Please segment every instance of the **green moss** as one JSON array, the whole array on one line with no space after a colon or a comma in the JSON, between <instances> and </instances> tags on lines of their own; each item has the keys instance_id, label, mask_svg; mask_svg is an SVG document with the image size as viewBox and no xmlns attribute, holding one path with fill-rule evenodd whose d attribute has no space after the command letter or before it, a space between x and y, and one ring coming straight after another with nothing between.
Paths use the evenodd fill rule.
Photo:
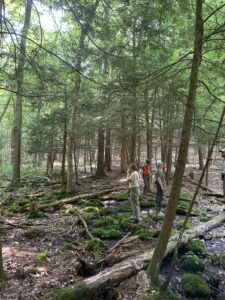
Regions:
<instances>
[{"instance_id":1,"label":"green moss","mask_svg":"<svg viewBox=\"0 0 225 300\"><path fill-rule=\"evenodd\" d=\"M90 207L88 206L97 207L104 207L104 205L101 200L97 199L92 199L87 201L84 203L85 208L86 207Z\"/></svg>"},{"instance_id":2,"label":"green moss","mask_svg":"<svg viewBox=\"0 0 225 300\"><path fill-rule=\"evenodd\" d=\"M143 208L150 208L155 206L155 201L146 200L142 200L141 202L140 200L140 207Z\"/></svg>"},{"instance_id":3,"label":"green moss","mask_svg":"<svg viewBox=\"0 0 225 300\"><path fill-rule=\"evenodd\" d=\"M152 232L145 228L140 229L136 230L136 232L135 232L139 239L142 240L149 240L153 239L153 235Z\"/></svg>"},{"instance_id":4,"label":"green moss","mask_svg":"<svg viewBox=\"0 0 225 300\"><path fill-rule=\"evenodd\" d=\"M115 199L118 201L122 201L120 202L128 200L128 194L124 193L119 193L115 195Z\"/></svg>"},{"instance_id":5,"label":"green moss","mask_svg":"<svg viewBox=\"0 0 225 300\"><path fill-rule=\"evenodd\" d=\"M85 206L84 211L88 213L92 213L93 215L98 216L99 214L99 208L90 206L87 207L86 208Z\"/></svg>"},{"instance_id":6,"label":"green moss","mask_svg":"<svg viewBox=\"0 0 225 300\"><path fill-rule=\"evenodd\" d=\"M211 293L210 287L209 286L206 281L197 275L188 273L183 276L182 281L185 294L189 295L187 296L202 297L208 297Z\"/></svg>"},{"instance_id":7,"label":"green moss","mask_svg":"<svg viewBox=\"0 0 225 300\"><path fill-rule=\"evenodd\" d=\"M100 214L104 216L107 215L109 215L111 213L109 208L106 208L104 207L100 209Z\"/></svg>"},{"instance_id":8,"label":"green moss","mask_svg":"<svg viewBox=\"0 0 225 300\"><path fill-rule=\"evenodd\" d=\"M63 244L62 246L62 250L70 250L74 251L77 250L77 246L75 244L71 243L68 242L68 243Z\"/></svg>"},{"instance_id":9,"label":"green moss","mask_svg":"<svg viewBox=\"0 0 225 300\"><path fill-rule=\"evenodd\" d=\"M13 202L15 203L12 203L9 209L10 212L14 213L14 214L19 212L19 208L20 208L18 203L17 202Z\"/></svg>"},{"instance_id":10,"label":"green moss","mask_svg":"<svg viewBox=\"0 0 225 300\"><path fill-rule=\"evenodd\" d=\"M181 300L181 298L173 293L168 291L161 291L163 292L159 292L159 294L155 295L154 294L151 298L151 300Z\"/></svg>"},{"instance_id":11,"label":"green moss","mask_svg":"<svg viewBox=\"0 0 225 300\"><path fill-rule=\"evenodd\" d=\"M192 200L193 196L193 194L189 192L181 192L179 198L179 199L183 201L187 201L190 202Z\"/></svg>"},{"instance_id":12,"label":"green moss","mask_svg":"<svg viewBox=\"0 0 225 300\"><path fill-rule=\"evenodd\" d=\"M165 216L164 213L160 212L156 212L158 213L155 213L151 216L154 221L157 221L164 220Z\"/></svg>"},{"instance_id":13,"label":"green moss","mask_svg":"<svg viewBox=\"0 0 225 300\"><path fill-rule=\"evenodd\" d=\"M82 236L86 236L86 232L85 228L80 228L79 230L79 234Z\"/></svg>"},{"instance_id":14,"label":"green moss","mask_svg":"<svg viewBox=\"0 0 225 300\"><path fill-rule=\"evenodd\" d=\"M100 228L97 228L93 229L93 234L98 237L105 239L117 239L121 237L122 235L120 231L115 229L106 229Z\"/></svg>"},{"instance_id":15,"label":"green moss","mask_svg":"<svg viewBox=\"0 0 225 300\"><path fill-rule=\"evenodd\" d=\"M191 222L189 221L188 221L185 226L185 230L191 229L193 226ZM178 227L181 228L183 228L184 223L184 219L183 219L181 220L180 221Z\"/></svg>"},{"instance_id":16,"label":"green moss","mask_svg":"<svg viewBox=\"0 0 225 300\"><path fill-rule=\"evenodd\" d=\"M147 216L142 218L142 222L145 224L150 224L154 221L153 220L151 216Z\"/></svg>"},{"instance_id":17,"label":"green moss","mask_svg":"<svg viewBox=\"0 0 225 300\"><path fill-rule=\"evenodd\" d=\"M204 270L205 266L205 261L201 258L200 258L192 252L187 252L182 258L181 262L184 269L190 271L195 272Z\"/></svg>"},{"instance_id":18,"label":"green moss","mask_svg":"<svg viewBox=\"0 0 225 300\"><path fill-rule=\"evenodd\" d=\"M123 205L119 207L118 210L118 211L122 213L125 212L131 212L131 208L130 205Z\"/></svg>"},{"instance_id":19,"label":"green moss","mask_svg":"<svg viewBox=\"0 0 225 300\"><path fill-rule=\"evenodd\" d=\"M203 256L205 255L206 251L205 247L205 243L204 240L196 239L191 241L189 247L188 246L189 251L191 251L198 255Z\"/></svg>"},{"instance_id":20,"label":"green moss","mask_svg":"<svg viewBox=\"0 0 225 300\"><path fill-rule=\"evenodd\" d=\"M128 230L132 229L133 226L132 225L129 219L124 217L120 219L120 225L121 229Z\"/></svg>"},{"instance_id":21,"label":"green moss","mask_svg":"<svg viewBox=\"0 0 225 300\"><path fill-rule=\"evenodd\" d=\"M210 257L210 261L213 265L217 265L219 262L219 257L215 254L214 254Z\"/></svg>"},{"instance_id":22,"label":"green moss","mask_svg":"<svg viewBox=\"0 0 225 300\"><path fill-rule=\"evenodd\" d=\"M102 255L107 248L106 244L104 242L96 240L90 240L86 243L85 248L86 250L91 252L93 253L96 260L100 259Z\"/></svg>"},{"instance_id":23,"label":"green moss","mask_svg":"<svg viewBox=\"0 0 225 300\"><path fill-rule=\"evenodd\" d=\"M39 300L82 300L91 300L92 298L92 294L85 286L85 285L78 285L75 287L71 288L67 288L56 290L53 292L43 297L39 298Z\"/></svg>"},{"instance_id":24,"label":"green moss","mask_svg":"<svg viewBox=\"0 0 225 300\"><path fill-rule=\"evenodd\" d=\"M113 218L109 217L105 218L99 219L97 219L94 224L96 227L104 227L112 225L116 223L118 223L118 221L116 222Z\"/></svg>"},{"instance_id":25,"label":"green moss","mask_svg":"<svg viewBox=\"0 0 225 300\"><path fill-rule=\"evenodd\" d=\"M223 254L220 254L219 259L220 266L221 265L225 267L225 253L221 253Z\"/></svg>"},{"instance_id":26,"label":"green moss","mask_svg":"<svg viewBox=\"0 0 225 300\"><path fill-rule=\"evenodd\" d=\"M45 252L41 252L37 254L36 259L41 262L46 261L47 260L47 256Z\"/></svg>"}]
</instances>

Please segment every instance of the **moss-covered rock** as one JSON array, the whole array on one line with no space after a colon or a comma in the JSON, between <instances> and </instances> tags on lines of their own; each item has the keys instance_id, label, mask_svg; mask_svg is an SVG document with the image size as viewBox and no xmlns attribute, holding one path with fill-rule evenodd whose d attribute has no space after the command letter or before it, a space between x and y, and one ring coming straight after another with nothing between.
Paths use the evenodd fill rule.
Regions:
<instances>
[{"instance_id":1,"label":"moss-covered rock","mask_svg":"<svg viewBox=\"0 0 225 300\"><path fill-rule=\"evenodd\" d=\"M180 200L190 202L192 199L193 198L193 194L189 192L181 192L179 198Z\"/></svg>"},{"instance_id":2,"label":"moss-covered rock","mask_svg":"<svg viewBox=\"0 0 225 300\"><path fill-rule=\"evenodd\" d=\"M85 202L84 205L86 207L92 206L93 207L104 207L104 205L101 200L97 199L86 200Z\"/></svg>"},{"instance_id":3,"label":"moss-covered rock","mask_svg":"<svg viewBox=\"0 0 225 300\"><path fill-rule=\"evenodd\" d=\"M93 214L94 216L98 216L99 214L99 208L91 206L87 206L89 207L85 207L84 210L85 212Z\"/></svg>"},{"instance_id":4,"label":"moss-covered rock","mask_svg":"<svg viewBox=\"0 0 225 300\"><path fill-rule=\"evenodd\" d=\"M200 258L192 252L189 252L182 256L181 263L183 267L185 270L195 272L204 270L205 266L205 261L201 258Z\"/></svg>"},{"instance_id":5,"label":"moss-covered rock","mask_svg":"<svg viewBox=\"0 0 225 300\"><path fill-rule=\"evenodd\" d=\"M122 213L125 212L131 212L131 206L129 205L121 205L118 209L118 211Z\"/></svg>"},{"instance_id":6,"label":"moss-covered rock","mask_svg":"<svg viewBox=\"0 0 225 300\"><path fill-rule=\"evenodd\" d=\"M185 294L186 294L189 296L200 297L204 298L210 296L211 292L210 288L206 281L199 276L195 274L192 274L188 273L183 276L182 281Z\"/></svg>"},{"instance_id":7,"label":"moss-covered rock","mask_svg":"<svg viewBox=\"0 0 225 300\"><path fill-rule=\"evenodd\" d=\"M124 217L120 219L120 225L121 229L125 230L129 230L132 229L133 226L132 225L129 219Z\"/></svg>"},{"instance_id":8,"label":"moss-covered rock","mask_svg":"<svg viewBox=\"0 0 225 300\"><path fill-rule=\"evenodd\" d=\"M155 207L155 201L150 201L152 200L143 199L145 200L141 200L140 203L140 207L143 208L148 208Z\"/></svg>"},{"instance_id":9,"label":"moss-covered rock","mask_svg":"<svg viewBox=\"0 0 225 300\"><path fill-rule=\"evenodd\" d=\"M100 228L97 228L93 229L93 234L98 237L105 239L116 239L121 238L122 235L120 231L115 229L106 229Z\"/></svg>"},{"instance_id":10,"label":"moss-covered rock","mask_svg":"<svg viewBox=\"0 0 225 300\"><path fill-rule=\"evenodd\" d=\"M92 298L92 292L85 287L85 285L77 285L77 286L69 288L65 288L57 290L54 291L38 299L41 300L84 300L91 300Z\"/></svg>"},{"instance_id":11,"label":"moss-covered rock","mask_svg":"<svg viewBox=\"0 0 225 300\"><path fill-rule=\"evenodd\" d=\"M118 193L115 195L115 199L120 202L128 200L128 194L126 193Z\"/></svg>"},{"instance_id":12,"label":"moss-covered rock","mask_svg":"<svg viewBox=\"0 0 225 300\"><path fill-rule=\"evenodd\" d=\"M200 256L204 256L206 252L205 245L205 241L203 240L197 239L195 239L191 241L188 247L189 251L191 251L195 253L196 255Z\"/></svg>"},{"instance_id":13,"label":"moss-covered rock","mask_svg":"<svg viewBox=\"0 0 225 300\"><path fill-rule=\"evenodd\" d=\"M154 221L157 221L164 220L165 216L165 214L161 212L157 212L153 214L151 215L153 216L151 216Z\"/></svg>"}]
</instances>

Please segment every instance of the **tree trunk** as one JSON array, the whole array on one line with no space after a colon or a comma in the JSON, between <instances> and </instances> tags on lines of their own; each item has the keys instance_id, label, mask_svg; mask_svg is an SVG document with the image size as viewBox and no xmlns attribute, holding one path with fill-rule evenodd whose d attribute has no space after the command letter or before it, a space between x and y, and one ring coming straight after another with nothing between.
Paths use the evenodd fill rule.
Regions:
<instances>
[{"instance_id":1,"label":"tree trunk","mask_svg":"<svg viewBox=\"0 0 225 300\"><path fill-rule=\"evenodd\" d=\"M112 171L111 166L111 159L112 161L111 154L111 129L109 126L106 130L106 136L105 153L105 162L106 170L108 171Z\"/></svg>"},{"instance_id":2,"label":"tree trunk","mask_svg":"<svg viewBox=\"0 0 225 300\"><path fill-rule=\"evenodd\" d=\"M89 138L88 148L89 154L89 158L90 172L93 173L93 165L92 167L93 161L92 152L91 145L91 141Z\"/></svg>"},{"instance_id":3,"label":"tree trunk","mask_svg":"<svg viewBox=\"0 0 225 300\"><path fill-rule=\"evenodd\" d=\"M98 178L100 178L106 176L104 169L104 139L105 141L104 133L104 129L103 127L99 127L98 132L98 155L97 164L97 168L95 176Z\"/></svg>"},{"instance_id":4,"label":"tree trunk","mask_svg":"<svg viewBox=\"0 0 225 300\"><path fill-rule=\"evenodd\" d=\"M4 281L6 278L6 276L4 272L3 265L2 249L2 243L0 238L0 282Z\"/></svg>"},{"instance_id":5,"label":"tree trunk","mask_svg":"<svg viewBox=\"0 0 225 300\"><path fill-rule=\"evenodd\" d=\"M62 160L62 164L61 173L62 183L65 183L65 171L66 167L65 169L66 161L66 152L67 136L67 96L65 92L65 102L64 106L65 112L64 131L63 136L63 143Z\"/></svg>"},{"instance_id":6,"label":"tree trunk","mask_svg":"<svg viewBox=\"0 0 225 300\"><path fill-rule=\"evenodd\" d=\"M194 113L197 89L197 84L199 69L201 61L202 42L203 36L202 4L202 0L196 0L196 11L195 32L194 53L192 61L192 65L190 79L189 88L184 119L180 144L177 163L173 180L169 199L168 204L166 211L165 220L163 224L151 262L148 268L148 273L153 281L158 284L158 273L164 256L171 232L174 220L176 216L176 210L181 188L182 180L185 169L186 160L187 160L189 142L191 133L192 121Z\"/></svg>"},{"instance_id":7,"label":"tree trunk","mask_svg":"<svg viewBox=\"0 0 225 300\"><path fill-rule=\"evenodd\" d=\"M203 153L201 144L198 144L198 150L199 164L199 170L203 170L204 163L203 162Z\"/></svg>"},{"instance_id":8,"label":"tree trunk","mask_svg":"<svg viewBox=\"0 0 225 300\"><path fill-rule=\"evenodd\" d=\"M128 166L128 162L126 153L127 149L127 141L126 124L126 115L125 110L124 103L120 104L123 106L121 114L121 151L120 153L121 157L121 161L120 165L121 173L126 173Z\"/></svg>"},{"instance_id":9,"label":"tree trunk","mask_svg":"<svg viewBox=\"0 0 225 300\"><path fill-rule=\"evenodd\" d=\"M32 7L32 0L27 0L25 11L25 16L20 45L20 49L18 59L18 64L16 72L16 84L17 94L16 101L15 114L14 123L12 131L12 154L13 172L12 179L11 183L12 187L18 187L20 184L21 177L20 179L21 156L21 138L22 132L21 134L22 126L22 96L23 92L24 74L25 61L26 51L26 39L28 32L30 23Z\"/></svg>"}]
</instances>

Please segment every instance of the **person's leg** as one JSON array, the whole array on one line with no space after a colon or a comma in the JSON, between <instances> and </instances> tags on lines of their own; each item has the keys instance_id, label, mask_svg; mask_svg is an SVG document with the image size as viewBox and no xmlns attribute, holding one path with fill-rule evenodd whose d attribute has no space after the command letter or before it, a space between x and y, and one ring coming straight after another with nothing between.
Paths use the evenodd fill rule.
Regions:
<instances>
[{"instance_id":1,"label":"person's leg","mask_svg":"<svg viewBox=\"0 0 225 300\"><path fill-rule=\"evenodd\" d=\"M130 188L130 197L129 198L132 211L132 214L131 219L134 219L135 217L134 213L135 209L134 205L135 199L135 197L134 188Z\"/></svg>"},{"instance_id":2,"label":"person's leg","mask_svg":"<svg viewBox=\"0 0 225 300\"><path fill-rule=\"evenodd\" d=\"M163 198L163 192L161 188L160 187L159 195L159 199L158 206L159 204L158 208L159 206L159 211L161 211L162 204Z\"/></svg>"},{"instance_id":3,"label":"person's leg","mask_svg":"<svg viewBox=\"0 0 225 300\"><path fill-rule=\"evenodd\" d=\"M143 176L144 186L144 191L143 189L145 195L147 192L147 176Z\"/></svg>"},{"instance_id":4,"label":"person's leg","mask_svg":"<svg viewBox=\"0 0 225 300\"><path fill-rule=\"evenodd\" d=\"M133 188L132 191L133 195L132 200L132 206L133 214L132 218L137 221L140 221L140 207L139 198L140 192L139 188Z\"/></svg>"}]
</instances>

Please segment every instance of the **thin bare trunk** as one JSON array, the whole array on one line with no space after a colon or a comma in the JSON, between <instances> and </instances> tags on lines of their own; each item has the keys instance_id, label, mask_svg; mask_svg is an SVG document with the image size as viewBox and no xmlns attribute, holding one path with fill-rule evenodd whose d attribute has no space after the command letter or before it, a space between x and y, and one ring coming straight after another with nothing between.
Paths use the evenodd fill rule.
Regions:
<instances>
[{"instance_id":1,"label":"thin bare trunk","mask_svg":"<svg viewBox=\"0 0 225 300\"><path fill-rule=\"evenodd\" d=\"M157 243L151 262L148 268L148 273L153 281L158 284L158 277L159 269L161 265L166 249L169 239L176 214L177 205L180 193L183 175L185 170L185 166L187 158L193 117L194 113L197 89L197 84L199 69L201 62L203 31L202 6L202 0L196 0L196 10L195 33L194 52L192 61L192 65L190 78L189 89L187 100L185 113L179 150L177 163L173 180L169 199L164 222Z\"/></svg>"}]
</instances>

